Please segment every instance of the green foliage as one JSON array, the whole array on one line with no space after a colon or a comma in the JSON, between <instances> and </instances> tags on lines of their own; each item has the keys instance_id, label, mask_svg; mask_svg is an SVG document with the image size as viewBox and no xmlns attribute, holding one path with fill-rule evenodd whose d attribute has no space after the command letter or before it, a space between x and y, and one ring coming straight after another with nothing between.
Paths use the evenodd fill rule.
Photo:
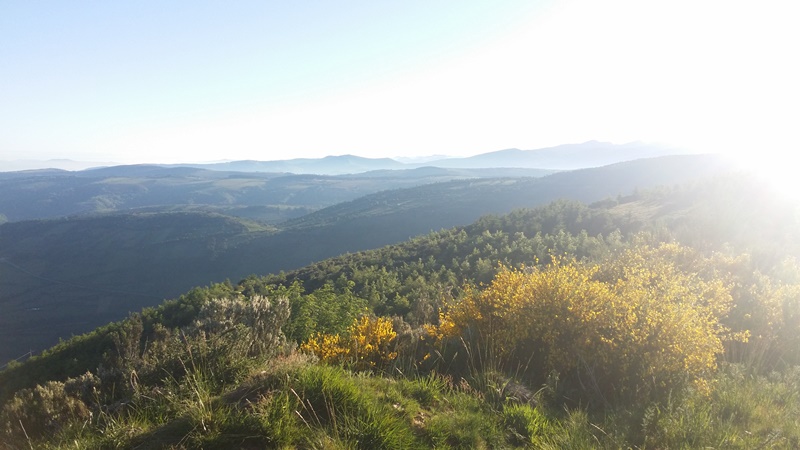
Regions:
<instances>
[{"instance_id":1,"label":"green foliage","mask_svg":"<svg viewBox=\"0 0 800 450\"><path fill-rule=\"evenodd\" d=\"M336 334L343 333L349 325L359 316L367 312L367 305L364 300L354 295L351 290L353 283L342 279L335 285L331 282L326 283L319 289L308 295L299 295L294 297L291 302L292 312L290 322L286 328L287 336L296 342L303 342L308 340L313 333L325 333Z\"/></svg>"},{"instance_id":2,"label":"green foliage","mask_svg":"<svg viewBox=\"0 0 800 450\"><path fill-rule=\"evenodd\" d=\"M327 434L350 447L365 449L395 449L418 448L419 446L409 426L400 419L389 405L378 402L360 387L358 381L339 369L326 366L312 366L300 371L292 382L292 391L296 396L297 402L295 407L304 424L311 428L327 429Z\"/></svg>"},{"instance_id":3,"label":"green foliage","mask_svg":"<svg viewBox=\"0 0 800 450\"><path fill-rule=\"evenodd\" d=\"M421 406L430 407L437 405L439 401L443 399L445 394L450 390L450 386L451 380L445 379L442 375L432 372L426 376L420 377L413 380L402 383L401 388L401 392L417 401Z\"/></svg>"},{"instance_id":4,"label":"green foliage","mask_svg":"<svg viewBox=\"0 0 800 450\"><path fill-rule=\"evenodd\" d=\"M406 243L334 258L288 273L246 280L247 286L263 294L278 286L291 287L300 282L308 293L329 297L333 280L342 305L350 305L349 294L366 301L367 305L375 314L389 316L399 315L414 326L435 321L445 299L460 295L460 289L464 282L490 282L499 269L498 263L509 265L535 264L537 260L546 260L552 252L573 254L580 258L597 257L624 246L619 228L625 227L624 220L616 221L606 211L590 208L577 202L560 201L534 210L521 210L504 217L488 216L468 227L445 230L412 239ZM574 235L558 227L576 220L577 224L569 226L577 230ZM297 331L290 331L288 336L301 337ZM352 283L346 290L342 288L348 281ZM301 314L295 314L293 306L293 317L302 318ZM301 323L314 324L311 319Z\"/></svg>"},{"instance_id":5,"label":"green foliage","mask_svg":"<svg viewBox=\"0 0 800 450\"><path fill-rule=\"evenodd\" d=\"M38 385L34 388L21 390L5 405L0 413L0 420L2 441L19 445L28 442L31 436L35 437L44 436L56 433L72 422L88 421L92 415L90 408L91 402L90 394L86 392L81 392L81 388L94 389L95 379L90 373L80 379L74 380L69 380L67 384L60 382L50 381L43 385Z\"/></svg>"}]
</instances>

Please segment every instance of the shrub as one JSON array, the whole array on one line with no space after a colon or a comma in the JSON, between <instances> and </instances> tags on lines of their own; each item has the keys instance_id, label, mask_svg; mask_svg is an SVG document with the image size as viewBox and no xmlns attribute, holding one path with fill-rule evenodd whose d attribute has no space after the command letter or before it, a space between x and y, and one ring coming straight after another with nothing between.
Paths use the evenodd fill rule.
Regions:
<instances>
[{"instance_id":1,"label":"shrub","mask_svg":"<svg viewBox=\"0 0 800 450\"><path fill-rule=\"evenodd\" d=\"M286 299L280 298L270 301L265 297L257 295L246 299L242 298L227 298L217 299L205 304L199 313L195 328L209 334L224 334L232 331L238 326L246 326L248 337L240 343L246 346L243 350L247 356L272 356L281 351L286 342L281 329L289 318L290 308Z\"/></svg>"},{"instance_id":2,"label":"shrub","mask_svg":"<svg viewBox=\"0 0 800 450\"><path fill-rule=\"evenodd\" d=\"M43 385L38 385L34 388L20 390L14 396L4 407L0 415L0 423L2 427L2 440L9 443L14 442L26 442L29 437L35 438L53 434L74 421L87 420L92 416L90 409L79 397L81 394L80 389L73 393L78 395L69 395L65 389L65 383L50 381ZM73 382L71 386L76 389L81 382Z\"/></svg>"},{"instance_id":3,"label":"shrub","mask_svg":"<svg viewBox=\"0 0 800 450\"><path fill-rule=\"evenodd\" d=\"M336 335L320 333L313 336L301 346L302 350L317 355L322 362L352 365L355 369L360 370L382 368L397 357L397 353L394 349L394 341L397 335L390 319L378 317L374 318L365 316L355 321L348 329L344 335Z\"/></svg>"},{"instance_id":4,"label":"shrub","mask_svg":"<svg viewBox=\"0 0 800 450\"><path fill-rule=\"evenodd\" d=\"M726 322L733 330L748 330L751 337L747 343L734 343L728 346L726 358L732 362L742 362L759 372L764 373L786 366L800 364L800 282L782 279L793 274L800 274L800 269L789 263L780 269L785 273L778 276L765 274L755 267L748 256L744 255L737 258L719 258L729 272L732 293L736 307Z\"/></svg>"},{"instance_id":5,"label":"shrub","mask_svg":"<svg viewBox=\"0 0 800 450\"><path fill-rule=\"evenodd\" d=\"M516 270L503 268L484 291L470 290L462 301L454 305L441 317L437 332L446 337L461 337L482 353L475 365L512 368L529 367L526 374L541 383L552 370L561 374L566 382L585 400L607 402L611 400L646 401L691 384L707 390L706 382L716 368L716 357L723 351L722 342L731 336L719 320L730 309L731 297L720 280L703 280L690 272L682 271L675 262L675 255L687 256L680 246L666 244L656 248L639 246L601 264L582 263L572 259L554 258L553 263L539 270Z\"/></svg>"}]
</instances>

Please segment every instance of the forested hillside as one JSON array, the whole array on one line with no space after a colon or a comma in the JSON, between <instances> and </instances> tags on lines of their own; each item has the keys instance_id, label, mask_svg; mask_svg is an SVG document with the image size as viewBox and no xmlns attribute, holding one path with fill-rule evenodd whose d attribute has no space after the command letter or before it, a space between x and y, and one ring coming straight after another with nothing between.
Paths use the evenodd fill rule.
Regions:
<instances>
[{"instance_id":1,"label":"forested hillside","mask_svg":"<svg viewBox=\"0 0 800 450\"><path fill-rule=\"evenodd\" d=\"M7 344L0 349L0 362L42 350L73 334L83 333L146 306L152 306L197 286L230 279L235 281L252 274L265 274L291 270L338 255L384 246L434 231L469 224L485 214L504 214L516 208L533 207L561 198L591 202L666 183L673 184L729 171L729 164L714 156L673 156L537 177L474 179L433 183L411 188L387 190L335 205L278 225L204 212L139 212L135 214L64 218L56 220L10 223L0 226L0 280L6 288L0 292L0 304L7 313L0 317L0 334ZM109 177L120 170L143 176L154 168L107 168ZM324 183L315 188L323 192L328 186ZM382 183L379 175L372 183Z\"/></svg>"},{"instance_id":2,"label":"forested hillside","mask_svg":"<svg viewBox=\"0 0 800 450\"><path fill-rule=\"evenodd\" d=\"M195 289L170 301L61 344L36 357L0 372L0 434L10 448L187 448L796 448L800 443L800 246L798 204L776 195L754 178L731 175L656 189L643 189L590 204L562 199L537 208L483 217L470 225L430 233L399 244L333 258L296 270Z\"/></svg>"}]
</instances>

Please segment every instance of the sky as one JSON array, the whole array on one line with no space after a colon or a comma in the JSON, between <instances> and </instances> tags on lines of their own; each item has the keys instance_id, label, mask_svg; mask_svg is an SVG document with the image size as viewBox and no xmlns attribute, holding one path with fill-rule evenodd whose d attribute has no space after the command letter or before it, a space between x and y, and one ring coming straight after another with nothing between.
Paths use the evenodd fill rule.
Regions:
<instances>
[{"instance_id":1,"label":"sky","mask_svg":"<svg viewBox=\"0 0 800 450\"><path fill-rule=\"evenodd\" d=\"M267 160L349 154L370 157L441 155L465 156L508 148L532 149L591 140L623 143L637 140L672 145L703 152L725 152L758 161L774 161L796 153L800 98L798 53L800 8L796 1L680 0L615 0L485 1L467 0L341 1L325 0L208 2L204 1L39 1L7 0L0 3L0 160L65 159L127 163L172 163L246 159Z\"/></svg>"}]
</instances>

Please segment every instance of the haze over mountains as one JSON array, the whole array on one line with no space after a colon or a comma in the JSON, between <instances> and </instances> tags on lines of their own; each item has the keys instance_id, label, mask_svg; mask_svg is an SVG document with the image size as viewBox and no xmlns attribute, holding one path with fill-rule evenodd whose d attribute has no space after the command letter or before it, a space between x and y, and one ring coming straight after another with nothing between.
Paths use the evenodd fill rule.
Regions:
<instances>
[{"instance_id":1,"label":"haze over mountains","mask_svg":"<svg viewBox=\"0 0 800 450\"><path fill-rule=\"evenodd\" d=\"M595 141L591 141L580 144L570 144L533 150L508 149L481 154L470 157L434 159L422 162L402 162L388 158L364 158L351 155L331 156L319 159L294 159L278 161L238 161L210 164L194 164L189 166L217 170L306 173L334 175L365 172L373 170L394 170L416 168L424 166L461 169L490 168L528 168L562 170L570 170L589 167L595 167L623 161L681 153L680 150L638 142L634 142L621 145Z\"/></svg>"},{"instance_id":2,"label":"haze over mountains","mask_svg":"<svg viewBox=\"0 0 800 450\"><path fill-rule=\"evenodd\" d=\"M532 150L507 149L485 153L469 157L449 157L440 155L414 158L366 158L350 155L259 161L245 160L205 163L170 164L161 166L184 166L223 171L266 172L305 174L335 175L366 172L373 170L390 170L411 169L426 166L449 168L527 168L565 170L599 166L634 159L685 153L679 149L637 142L618 145L605 142L590 141L580 144L569 144ZM108 163L73 161L64 159L45 161L0 161L0 172L47 169L80 170L116 165Z\"/></svg>"},{"instance_id":3,"label":"haze over mountains","mask_svg":"<svg viewBox=\"0 0 800 450\"><path fill-rule=\"evenodd\" d=\"M556 171L592 167L641 158L674 154L677 150L635 142L621 145L591 141L584 143L527 151L512 149L482 154L468 158L450 158L418 163L403 163L389 158L373 159L349 155L310 159L294 159L278 161L237 161L207 164L110 166L76 171L49 169L0 173L0 222L60 217L64 216L132 211L194 211L215 212L273 223L295 218L319 209L383 190L402 188L443 181L492 177L542 176Z\"/></svg>"}]
</instances>

